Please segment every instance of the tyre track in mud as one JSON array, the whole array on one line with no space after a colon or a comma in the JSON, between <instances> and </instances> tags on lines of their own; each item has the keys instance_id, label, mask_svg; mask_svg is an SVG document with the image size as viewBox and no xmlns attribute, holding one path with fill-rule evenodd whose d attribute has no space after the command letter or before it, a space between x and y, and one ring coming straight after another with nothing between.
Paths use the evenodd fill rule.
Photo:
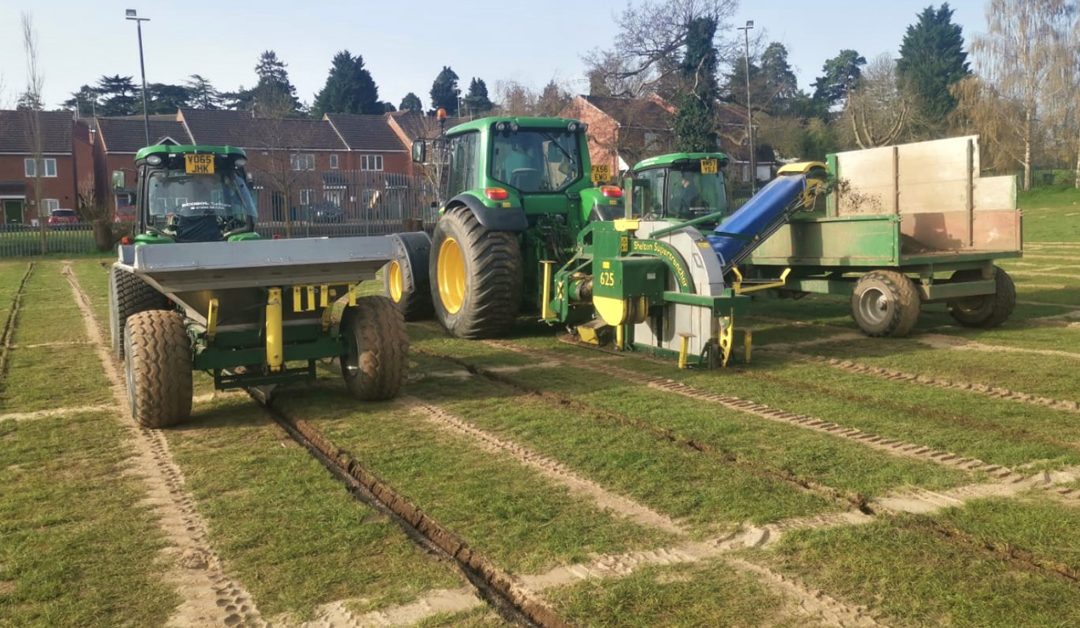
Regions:
<instances>
[{"instance_id":1,"label":"tyre track in mud","mask_svg":"<svg viewBox=\"0 0 1080 628\"><path fill-rule=\"evenodd\" d=\"M35 268L35 262L29 262L25 271L19 283L14 296L0 336L0 392L6 387L6 378L10 354L13 347L12 341L18 322L22 299L25 293L25 287Z\"/></svg>"},{"instance_id":2,"label":"tyre track in mud","mask_svg":"<svg viewBox=\"0 0 1080 628\"><path fill-rule=\"evenodd\" d=\"M399 526L414 543L455 565L475 589L476 593L505 619L519 623L548 627L569 626L543 600L488 558L472 547L459 535L426 513L421 508L380 478L347 450L340 448L309 422L293 417L277 408L258 391L250 390L251 397L259 402L267 413L292 439L305 448L337 479L342 482L354 497L387 516Z\"/></svg>"},{"instance_id":3,"label":"tyre track in mud","mask_svg":"<svg viewBox=\"0 0 1080 628\"><path fill-rule=\"evenodd\" d=\"M181 604L169 619L168 624L181 626L190 625L266 626L250 594L239 581L227 575L221 560L212 547L208 537L207 524L198 511L194 500L186 488L183 474L172 458L167 441L161 432L138 427L131 416L122 379L112 356L103 339L88 298L78 282L69 262L65 261L61 271L68 283L83 319L86 334L96 349L103 371L112 391L121 422L129 434L128 445L132 451L133 471L147 492L147 497L142 503L152 511L169 547L162 551L168 556L171 566L164 575L165 581L175 587L182 600Z\"/></svg>"},{"instance_id":4,"label":"tyre track in mud","mask_svg":"<svg viewBox=\"0 0 1080 628\"><path fill-rule=\"evenodd\" d=\"M566 395L520 381L502 370L490 369L470 361L446 354L413 347L412 352L455 364L468 372L526 395L531 395L548 404L560 408L573 410L595 421L633 428L649 435L656 440L673 444L689 451L705 455L722 464L745 471L758 478L782 483L842 507L863 510L867 507L865 496L829 487L799 476L791 472L747 459L731 451L683 435L672 429L663 427L610 410L604 409ZM563 366L569 364L552 358L551 362Z\"/></svg>"}]
</instances>

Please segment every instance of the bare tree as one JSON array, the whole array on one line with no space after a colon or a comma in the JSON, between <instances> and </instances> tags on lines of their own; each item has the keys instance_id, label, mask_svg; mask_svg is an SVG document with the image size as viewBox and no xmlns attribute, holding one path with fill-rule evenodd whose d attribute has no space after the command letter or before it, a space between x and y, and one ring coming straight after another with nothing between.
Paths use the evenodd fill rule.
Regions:
<instances>
[{"instance_id":1,"label":"bare tree","mask_svg":"<svg viewBox=\"0 0 1080 628\"><path fill-rule=\"evenodd\" d=\"M293 223L293 201L300 200L300 191L307 186L316 187L317 177L314 163L307 163L309 153L314 161L314 154L303 151L312 145L315 136L314 121L288 117L292 108L282 107L267 109L268 116L258 118L255 152L263 153L258 160L252 160L252 169L258 176L278 197L283 206L285 217L285 237L292 237Z\"/></svg>"},{"instance_id":2,"label":"bare tree","mask_svg":"<svg viewBox=\"0 0 1080 628\"><path fill-rule=\"evenodd\" d=\"M1065 86L1054 80L1054 71L1068 42L1075 8L1069 0L990 0L986 7L987 33L973 37L972 48L976 69L983 79L993 86L1000 97L1019 106L1023 155L1020 160L1024 171L1023 189L1030 189L1032 181L1032 156L1041 105L1051 103L1063 95Z\"/></svg>"},{"instance_id":3,"label":"bare tree","mask_svg":"<svg viewBox=\"0 0 1080 628\"><path fill-rule=\"evenodd\" d=\"M844 110L856 143L862 149L892 144L900 139L912 110L908 97L897 87L896 61L887 54L882 54L871 62L864 71L855 89L849 94Z\"/></svg>"},{"instance_id":4,"label":"bare tree","mask_svg":"<svg viewBox=\"0 0 1080 628\"><path fill-rule=\"evenodd\" d=\"M950 91L958 103L951 115L951 126L961 133L978 133L985 149L980 155L984 165L996 170L1009 170L1025 164L1025 145L1024 126L1016 122L1023 119L1023 107L1019 102L1002 97L995 87L977 76L971 76L952 85Z\"/></svg>"},{"instance_id":5,"label":"bare tree","mask_svg":"<svg viewBox=\"0 0 1080 628\"><path fill-rule=\"evenodd\" d=\"M41 125L40 106L42 89L44 80L38 68L37 36L33 26L32 15L25 10L21 15L21 21L26 67L26 94L30 102L37 103L38 107L28 107L23 110L26 125L25 130L34 166L33 186L34 210L38 217L42 255L48 252L46 229L47 216L42 213L42 179L44 166L43 151L43 133Z\"/></svg>"}]
</instances>

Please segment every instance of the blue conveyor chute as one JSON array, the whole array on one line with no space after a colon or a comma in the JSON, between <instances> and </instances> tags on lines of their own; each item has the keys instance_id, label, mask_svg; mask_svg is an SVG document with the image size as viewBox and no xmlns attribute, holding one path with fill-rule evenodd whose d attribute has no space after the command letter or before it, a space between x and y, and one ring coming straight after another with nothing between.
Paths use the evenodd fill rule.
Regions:
<instances>
[{"instance_id":1,"label":"blue conveyor chute","mask_svg":"<svg viewBox=\"0 0 1080 628\"><path fill-rule=\"evenodd\" d=\"M752 253L754 249L785 223L793 211L801 206L800 200L807 184L806 176L799 174L778 177L764 187L706 237L723 265L725 272L735 266Z\"/></svg>"}]
</instances>

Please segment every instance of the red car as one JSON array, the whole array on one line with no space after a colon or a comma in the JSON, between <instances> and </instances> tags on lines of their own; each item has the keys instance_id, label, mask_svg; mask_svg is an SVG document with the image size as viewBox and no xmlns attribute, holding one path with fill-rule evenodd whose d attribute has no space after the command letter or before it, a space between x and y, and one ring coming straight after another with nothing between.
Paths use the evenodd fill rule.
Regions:
<instances>
[{"instance_id":1,"label":"red car","mask_svg":"<svg viewBox=\"0 0 1080 628\"><path fill-rule=\"evenodd\" d=\"M126 205L117 207L114 218L114 222L117 223L134 222L136 218L136 209L134 205Z\"/></svg>"},{"instance_id":2,"label":"red car","mask_svg":"<svg viewBox=\"0 0 1080 628\"><path fill-rule=\"evenodd\" d=\"M56 209L51 210L46 224L53 228L63 228L80 223L79 217L76 211L72 209Z\"/></svg>"}]
</instances>

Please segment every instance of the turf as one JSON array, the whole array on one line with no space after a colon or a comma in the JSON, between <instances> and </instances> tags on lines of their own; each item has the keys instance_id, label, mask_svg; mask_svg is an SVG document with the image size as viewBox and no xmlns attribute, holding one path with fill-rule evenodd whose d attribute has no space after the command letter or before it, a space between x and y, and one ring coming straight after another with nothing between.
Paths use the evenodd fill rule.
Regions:
<instances>
[{"instance_id":1,"label":"turf","mask_svg":"<svg viewBox=\"0 0 1080 628\"><path fill-rule=\"evenodd\" d=\"M122 445L124 429L108 414L94 413L20 422L0 421L0 484L3 488L0 513L0 625L84 626L163 625L181 599L160 577L166 566L158 554L164 542L150 511L139 501L144 497L139 480L126 474L130 452Z\"/></svg>"}]
</instances>

